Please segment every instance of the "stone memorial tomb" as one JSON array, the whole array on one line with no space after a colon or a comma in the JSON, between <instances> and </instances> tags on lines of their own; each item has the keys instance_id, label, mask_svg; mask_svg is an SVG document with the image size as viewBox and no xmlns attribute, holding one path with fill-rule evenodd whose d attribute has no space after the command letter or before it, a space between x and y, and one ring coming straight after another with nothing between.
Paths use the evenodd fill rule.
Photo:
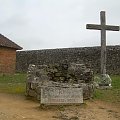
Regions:
<instances>
[{"instance_id":1,"label":"stone memorial tomb","mask_svg":"<svg viewBox=\"0 0 120 120\"><path fill-rule=\"evenodd\" d=\"M28 71L28 75L26 85L26 95L34 97L41 101L41 103L55 104L58 103L63 104L63 103L67 104L72 103L82 103L83 101L83 99L88 99L92 97L93 95L94 88L93 79L93 72L83 64L73 63L67 63L67 61L64 61L58 64L42 65L29 65Z\"/></svg>"}]
</instances>

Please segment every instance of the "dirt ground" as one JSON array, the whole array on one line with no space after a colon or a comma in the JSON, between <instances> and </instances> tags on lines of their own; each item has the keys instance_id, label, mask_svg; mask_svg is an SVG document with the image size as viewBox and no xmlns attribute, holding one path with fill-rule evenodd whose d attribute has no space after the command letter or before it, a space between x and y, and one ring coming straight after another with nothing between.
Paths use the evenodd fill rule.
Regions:
<instances>
[{"instance_id":1,"label":"dirt ground","mask_svg":"<svg viewBox=\"0 0 120 120\"><path fill-rule=\"evenodd\" d=\"M27 99L26 98L25 96L21 95L10 94L6 94L0 93L0 120L120 120L120 106L103 102L101 101L95 101L91 100L89 101L85 101L85 104L78 106L53 106L42 106L41 108L39 102Z\"/></svg>"}]
</instances>

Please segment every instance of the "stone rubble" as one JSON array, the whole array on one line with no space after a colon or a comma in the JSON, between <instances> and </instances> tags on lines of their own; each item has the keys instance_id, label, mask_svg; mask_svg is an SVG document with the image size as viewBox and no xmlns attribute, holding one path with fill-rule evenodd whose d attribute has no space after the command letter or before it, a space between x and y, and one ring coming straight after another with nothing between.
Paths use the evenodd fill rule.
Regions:
<instances>
[{"instance_id":1,"label":"stone rubble","mask_svg":"<svg viewBox=\"0 0 120 120\"><path fill-rule=\"evenodd\" d=\"M100 75L94 78L94 82L95 80L94 85L94 86L99 89L108 89L112 88L112 84L111 86L112 81L109 75L107 74L102 74L104 75Z\"/></svg>"},{"instance_id":2,"label":"stone rubble","mask_svg":"<svg viewBox=\"0 0 120 120\"><path fill-rule=\"evenodd\" d=\"M83 64L72 63L68 63L66 60L58 64L42 65L36 65L30 64L28 70L27 74L28 73L26 85L26 94L27 96L31 96L37 98L39 101L40 99L41 87L43 86L60 87L75 87L82 88L83 90L83 97L84 99L88 99L92 97L94 89L93 72Z\"/></svg>"}]
</instances>

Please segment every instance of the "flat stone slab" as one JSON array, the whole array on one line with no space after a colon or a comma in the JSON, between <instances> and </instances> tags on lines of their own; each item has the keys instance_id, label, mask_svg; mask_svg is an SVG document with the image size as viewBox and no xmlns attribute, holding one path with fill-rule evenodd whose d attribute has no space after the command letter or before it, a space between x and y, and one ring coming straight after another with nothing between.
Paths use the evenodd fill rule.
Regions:
<instances>
[{"instance_id":1,"label":"flat stone slab","mask_svg":"<svg viewBox=\"0 0 120 120\"><path fill-rule=\"evenodd\" d=\"M41 90L41 104L51 104L55 105L66 104L78 104L83 103L83 92L82 88L69 87L63 88L65 87L42 87Z\"/></svg>"}]
</instances>

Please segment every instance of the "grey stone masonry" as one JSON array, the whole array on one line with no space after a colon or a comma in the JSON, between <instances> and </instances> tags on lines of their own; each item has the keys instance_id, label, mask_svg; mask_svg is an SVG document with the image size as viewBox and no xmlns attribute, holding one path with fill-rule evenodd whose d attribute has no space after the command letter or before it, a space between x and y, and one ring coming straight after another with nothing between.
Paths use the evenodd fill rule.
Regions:
<instances>
[{"instance_id":1,"label":"grey stone masonry","mask_svg":"<svg viewBox=\"0 0 120 120\"><path fill-rule=\"evenodd\" d=\"M93 70L95 74L100 74L100 54L101 48L99 47L79 47L77 48L69 48L53 49L37 50L21 51L17 51L16 62L16 71L19 72L27 72L27 71L29 64L41 65L46 64L46 65L51 64L60 63L58 62L67 59L69 63L76 63L78 60L78 62L90 65L91 69ZM107 74L120 74L120 46L107 46L107 59L106 64L107 70Z\"/></svg>"},{"instance_id":2,"label":"grey stone masonry","mask_svg":"<svg viewBox=\"0 0 120 120\"><path fill-rule=\"evenodd\" d=\"M28 69L28 73L26 85L26 95L28 96L32 96L40 100L41 88L41 87L45 86L46 87L62 87L60 88L69 87L75 87L82 88L83 90L83 98L86 99L91 98L93 94L94 89L93 82L93 73L90 68L88 68L83 64L73 63L69 64L66 60L58 64L42 65L36 65L30 64Z\"/></svg>"}]
</instances>

